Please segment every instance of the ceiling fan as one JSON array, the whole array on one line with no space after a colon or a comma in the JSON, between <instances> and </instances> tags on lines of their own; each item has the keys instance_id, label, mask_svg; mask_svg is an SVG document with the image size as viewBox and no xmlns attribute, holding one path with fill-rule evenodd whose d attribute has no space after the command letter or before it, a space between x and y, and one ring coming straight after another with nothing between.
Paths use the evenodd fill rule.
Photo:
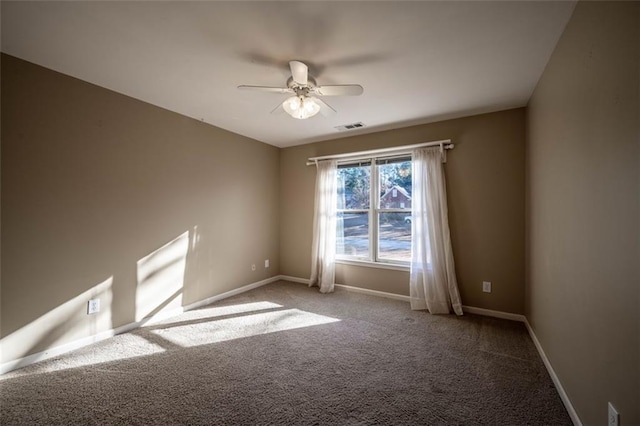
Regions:
<instances>
[{"instance_id":1,"label":"ceiling fan","mask_svg":"<svg viewBox=\"0 0 640 426\"><path fill-rule=\"evenodd\" d=\"M317 96L357 96L363 94L363 87L355 84L339 85L318 86L313 78L308 73L308 66L299 61L289 61L292 76L287 80L287 87L276 87L241 85L237 89L246 90L251 90L281 94L294 94L294 96L288 98L270 113L275 114L285 111L294 118L299 119L306 119L315 115L319 112L326 117L336 114L334 109Z\"/></svg>"}]
</instances>

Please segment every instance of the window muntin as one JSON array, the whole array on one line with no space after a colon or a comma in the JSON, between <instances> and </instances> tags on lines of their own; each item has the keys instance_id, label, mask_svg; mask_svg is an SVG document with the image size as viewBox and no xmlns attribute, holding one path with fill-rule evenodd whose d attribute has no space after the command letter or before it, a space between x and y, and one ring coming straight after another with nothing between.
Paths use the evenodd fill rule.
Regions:
<instances>
[{"instance_id":1,"label":"window muntin","mask_svg":"<svg viewBox=\"0 0 640 426\"><path fill-rule=\"evenodd\" d=\"M392 158L373 158L369 161L340 165L338 172L338 209L336 254L338 258L362 260L376 262L407 264L411 258L411 158L407 156Z\"/></svg>"}]
</instances>

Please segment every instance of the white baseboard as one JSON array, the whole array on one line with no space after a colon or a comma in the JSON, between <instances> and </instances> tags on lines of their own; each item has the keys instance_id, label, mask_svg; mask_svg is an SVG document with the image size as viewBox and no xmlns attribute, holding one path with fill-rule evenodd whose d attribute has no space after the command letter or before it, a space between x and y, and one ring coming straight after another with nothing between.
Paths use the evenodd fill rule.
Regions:
<instances>
[{"instance_id":1,"label":"white baseboard","mask_svg":"<svg viewBox=\"0 0 640 426\"><path fill-rule=\"evenodd\" d=\"M469 313L523 322L525 321L525 317L523 315L468 306L463 306L463 311ZM336 287L346 289L344 290L365 294L388 298L398 300L410 302L410 297L408 296L357 287L340 284L335 284ZM282 275L278 278L282 280L309 285L309 279L300 278L291 276Z\"/></svg>"},{"instance_id":2,"label":"white baseboard","mask_svg":"<svg viewBox=\"0 0 640 426\"><path fill-rule=\"evenodd\" d=\"M280 274L279 279L282 280L297 283L309 285L310 280L308 279L300 278L291 276L281 275Z\"/></svg>"},{"instance_id":3,"label":"white baseboard","mask_svg":"<svg viewBox=\"0 0 640 426\"><path fill-rule=\"evenodd\" d=\"M242 287L190 304L180 308L158 313L154 316L101 332L94 335L83 338L36 353L0 364L0 375L4 374L13 370L20 368L73 351L109 338L135 329L145 325L154 323L209 304L259 287L281 279L281 276L275 276L264 280L246 285Z\"/></svg>"},{"instance_id":4,"label":"white baseboard","mask_svg":"<svg viewBox=\"0 0 640 426\"><path fill-rule=\"evenodd\" d=\"M404 301L409 301L409 297L401 295L385 292L351 286L340 284L335 284L335 287L341 288L347 291L387 298ZM298 283L309 285L309 279L305 279L296 277L281 275L279 279L283 280Z\"/></svg>"},{"instance_id":5,"label":"white baseboard","mask_svg":"<svg viewBox=\"0 0 640 426\"><path fill-rule=\"evenodd\" d=\"M491 310L483 308L468 306L463 305L463 311L468 313L497 318L504 319L521 322L525 322L525 318L524 315L506 312L500 311Z\"/></svg>"},{"instance_id":6,"label":"white baseboard","mask_svg":"<svg viewBox=\"0 0 640 426\"><path fill-rule=\"evenodd\" d=\"M373 290L357 287L340 284L335 284L336 287L344 289L347 291L352 292L370 295L392 299L397 300L409 302L411 297L402 295L385 292Z\"/></svg>"},{"instance_id":7,"label":"white baseboard","mask_svg":"<svg viewBox=\"0 0 640 426\"><path fill-rule=\"evenodd\" d=\"M525 318L524 322L530 335L547 370L571 419L574 425L575 426L582 426L582 423L569 398L564 389L560 380L554 370L541 345L533 329L527 319Z\"/></svg>"},{"instance_id":8,"label":"white baseboard","mask_svg":"<svg viewBox=\"0 0 640 426\"><path fill-rule=\"evenodd\" d=\"M99 333L95 335L76 340L50 349L0 364L0 375L4 374L15 369L24 367L37 362L61 355L68 352L81 348L111 337L116 334L115 330L111 329Z\"/></svg>"},{"instance_id":9,"label":"white baseboard","mask_svg":"<svg viewBox=\"0 0 640 426\"><path fill-rule=\"evenodd\" d=\"M265 285L274 282L281 280L281 276L277 276L271 277L266 279L237 288L215 296L210 297L201 301L195 302L184 307L184 311L187 311L199 308L208 305L217 301L225 299L251 290Z\"/></svg>"}]
</instances>

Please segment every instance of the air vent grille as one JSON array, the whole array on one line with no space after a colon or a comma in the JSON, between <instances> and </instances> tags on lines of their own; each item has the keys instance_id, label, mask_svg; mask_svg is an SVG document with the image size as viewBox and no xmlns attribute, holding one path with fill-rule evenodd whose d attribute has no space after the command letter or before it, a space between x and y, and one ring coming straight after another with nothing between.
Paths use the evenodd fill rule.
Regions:
<instances>
[{"instance_id":1,"label":"air vent grille","mask_svg":"<svg viewBox=\"0 0 640 426\"><path fill-rule=\"evenodd\" d=\"M366 126L365 125L365 124L361 122L357 122L357 123L348 124L334 127L339 131L344 131L358 129Z\"/></svg>"}]
</instances>

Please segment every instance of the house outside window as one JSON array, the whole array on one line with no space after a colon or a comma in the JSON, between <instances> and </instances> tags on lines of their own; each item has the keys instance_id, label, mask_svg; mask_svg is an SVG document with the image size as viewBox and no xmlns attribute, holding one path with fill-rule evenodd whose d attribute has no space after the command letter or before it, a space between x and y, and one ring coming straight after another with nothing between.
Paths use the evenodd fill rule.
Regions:
<instances>
[{"instance_id":1,"label":"house outside window","mask_svg":"<svg viewBox=\"0 0 640 426\"><path fill-rule=\"evenodd\" d=\"M408 265L411 258L411 158L407 155L400 157L383 157L339 165L338 174L338 201L337 242L336 253L338 259L401 265Z\"/></svg>"}]
</instances>

